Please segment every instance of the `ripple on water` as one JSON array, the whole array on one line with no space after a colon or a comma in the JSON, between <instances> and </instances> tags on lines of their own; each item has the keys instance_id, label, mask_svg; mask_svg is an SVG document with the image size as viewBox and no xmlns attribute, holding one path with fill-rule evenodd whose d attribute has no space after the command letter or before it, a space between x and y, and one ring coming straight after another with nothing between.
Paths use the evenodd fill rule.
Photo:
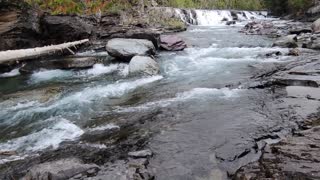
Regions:
<instances>
[{"instance_id":1,"label":"ripple on water","mask_svg":"<svg viewBox=\"0 0 320 180\"><path fill-rule=\"evenodd\" d=\"M61 142L68 140L72 140L82 135L85 132L80 128L66 119L57 117L51 118L44 121L57 121L51 126L43 129L37 132L24 136L14 139L8 141L0 144L1 151L10 151L29 152L38 151L50 147L57 148Z\"/></svg>"},{"instance_id":2,"label":"ripple on water","mask_svg":"<svg viewBox=\"0 0 320 180\"><path fill-rule=\"evenodd\" d=\"M232 98L236 98L239 97L239 93L244 90L240 89L234 89L224 88L220 89L212 88L194 88L192 90L180 93L177 93L175 97L173 98L162 99L162 100L150 102L138 106L132 107L120 107L115 111L118 112L129 112L142 111L147 110L151 108L163 107L167 107L173 103L177 103L196 99L197 101L203 99L207 100L208 97L218 98L222 98L228 100L232 100Z\"/></svg>"}]
</instances>

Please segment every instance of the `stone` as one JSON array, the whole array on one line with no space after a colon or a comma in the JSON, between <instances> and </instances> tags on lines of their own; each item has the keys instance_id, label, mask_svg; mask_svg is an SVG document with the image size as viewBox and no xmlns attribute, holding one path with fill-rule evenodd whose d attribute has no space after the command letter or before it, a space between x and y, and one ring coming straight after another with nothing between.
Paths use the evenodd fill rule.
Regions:
<instances>
[{"instance_id":1,"label":"stone","mask_svg":"<svg viewBox=\"0 0 320 180\"><path fill-rule=\"evenodd\" d=\"M86 173L86 172L91 170L92 169L98 169L100 168L96 165L92 164L85 164L81 161L78 159L72 158L68 158L70 159L64 159L51 162L48 162L36 165L30 168L27 173L23 179L24 180L55 180L68 179L73 177L81 173Z\"/></svg>"},{"instance_id":2,"label":"stone","mask_svg":"<svg viewBox=\"0 0 320 180\"><path fill-rule=\"evenodd\" d=\"M37 61L29 62L19 69L20 73L24 74L28 74L32 73L41 69L45 69L49 70L56 69L82 69L94 67L92 66L97 63L98 59L95 57L65 57L67 58L62 58L58 59L50 60Z\"/></svg>"},{"instance_id":3,"label":"stone","mask_svg":"<svg viewBox=\"0 0 320 180\"><path fill-rule=\"evenodd\" d=\"M137 55L154 55L156 50L155 47L151 41L140 39L129 39L115 38L117 39L112 39L107 42L106 49L110 56L112 56L118 59L118 60L129 61L131 60L131 58Z\"/></svg>"},{"instance_id":4,"label":"stone","mask_svg":"<svg viewBox=\"0 0 320 180\"><path fill-rule=\"evenodd\" d=\"M133 57L129 64L129 74L132 75L145 75L150 76L158 74L160 70L159 64L153 59L151 57L145 56L136 56L134 57Z\"/></svg>"},{"instance_id":5,"label":"stone","mask_svg":"<svg viewBox=\"0 0 320 180\"><path fill-rule=\"evenodd\" d=\"M289 36L285 36L280 38L275 42L274 41L273 47L276 46L286 48L294 48L298 47L297 40L297 36L295 35L287 35Z\"/></svg>"},{"instance_id":6,"label":"stone","mask_svg":"<svg viewBox=\"0 0 320 180\"><path fill-rule=\"evenodd\" d=\"M313 32L315 33L319 33L320 31L320 18L314 22L313 23L311 27Z\"/></svg>"},{"instance_id":7,"label":"stone","mask_svg":"<svg viewBox=\"0 0 320 180\"><path fill-rule=\"evenodd\" d=\"M153 155L152 151L148 149L144 150L132 152L130 152L127 154L131 157L136 158L144 158L149 157Z\"/></svg>"},{"instance_id":8,"label":"stone","mask_svg":"<svg viewBox=\"0 0 320 180\"><path fill-rule=\"evenodd\" d=\"M300 56L301 53L299 49L295 48L294 49L290 49L288 55L291 56Z\"/></svg>"},{"instance_id":9,"label":"stone","mask_svg":"<svg viewBox=\"0 0 320 180\"><path fill-rule=\"evenodd\" d=\"M173 35L163 35L161 36L160 37L160 45L162 49L169 51L179 51L184 50L187 46L187 45L180 37Z\"/></svg>"},{"instance_id":10,"label":"stone","mask_svg":"<svg viewBox=\"0 0 320 180\"><path fill-rule=\"evenodd\" d=\"M298 28L292 29L288 32L291 34L294 34L299 35L305 33L312 33L312 29L309 27L302 27Z\"/></svg>"},{"instance_id":11,"label":"stone","mask_svg":"<svg viewBox=\"0 0 320 180\"><path fill-rule=\"evenodd\" d=\"M268 53L267 52L266 57L281 56L283 54L279 51L275 51L273 52Z\"/></svg>"},{"instance_id":12,"label":"stone","mask_svg":"<svg viewBox=\"0 0 320 180\"><path fill-rule=\"evenodd\" d=\"M227 20L226 25L232 25L236 24L236 21L234 20L230 21L228 21Z\"/></svg>"}]
</instances>

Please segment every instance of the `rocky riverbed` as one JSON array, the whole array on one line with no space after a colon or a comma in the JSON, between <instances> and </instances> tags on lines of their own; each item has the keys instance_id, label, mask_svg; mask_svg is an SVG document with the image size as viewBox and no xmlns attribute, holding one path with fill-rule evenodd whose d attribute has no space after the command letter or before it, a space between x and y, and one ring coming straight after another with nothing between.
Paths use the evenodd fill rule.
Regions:
<instances>
[{"instance_id":1,"label":"rocky riverbed","mask_svg":"<svg viewBox=\"0 0 320 180\"><path fill-rule=\"evenodd\" d=\"M161 34L178 29L157 28L138 22L125 26L117 26L121 17L111 15L101 16L97 21L96 17L41 16L40 23L30 27L23 23L21 15L5 11L4 15L14 19L9 26L7 22L0 24L0 30L8 46L1 47L16 47L13 42L25 41L24 47L30 47L49 42L58 43L81 38L91 38L90 44L81 48L76 54L66 57L59 54L30 61L23 61L16 64L4 64L0 78L0 128L0 179L106 179L110 180L129 179L209 179L315 179L319 178L319 158L317 154L319 142L319 85L320 81L317 24L298 22L265 17L263 13L242 11L214 11L165 9L159 8L169 17L178 18L189 26L187 31L166 35ZM152 14L158 14L159 10L153 10ZM9 32L7 27L13 27ZM33 36L39 30L39 35ZM48 31L42 32L47 27Z\"/></svg>"}]
</instances>

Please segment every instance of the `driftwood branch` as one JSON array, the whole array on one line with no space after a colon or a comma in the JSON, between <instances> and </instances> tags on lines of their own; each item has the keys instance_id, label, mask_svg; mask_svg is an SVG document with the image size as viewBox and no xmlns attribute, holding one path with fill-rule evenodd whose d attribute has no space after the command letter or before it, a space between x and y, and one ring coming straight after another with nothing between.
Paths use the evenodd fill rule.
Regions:
<instances>
[{"instance_id":1,"label":"driftwood branch","mask_svg":"<svg viewBox=\"0 0 320 180\"><path fill-rule=\"evenodd\" d=\"M50 54L53 54L58 51L62 51L65 49L71 52L71 53L75 53L69 48L82 44L83 44L89 41L88 39L85 39L83 40L72 42L56 45L54 45L42 47L27 49L15 50L1 51L0 54L0 64L3 63L15 61L20 60L25 60L34 58Z\"/></svg>"}]
</instances>

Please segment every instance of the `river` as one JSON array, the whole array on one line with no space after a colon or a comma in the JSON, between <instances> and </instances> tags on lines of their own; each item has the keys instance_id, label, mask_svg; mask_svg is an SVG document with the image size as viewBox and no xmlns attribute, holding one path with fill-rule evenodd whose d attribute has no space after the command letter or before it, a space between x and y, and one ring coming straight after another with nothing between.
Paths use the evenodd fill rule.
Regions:
<instances>
[{"instance_id":1,"label":"river","mask_svg":"<svg viewBox=\"0 0 320 180\"><path fill-rule=\"evenodd\" d=\"M89 52L79 53L78 56L99 56L104 63L97 64L91 69L77 71L69 70L42 70L29 75L19 75L18 70L0 76L0 91L2 95L0 103L0 151L15 151L19 154L0 160L0 164L34 155L40 152L58 148L64 142L88 143L102 148L110 143L99 138L87 140L82 138L95 131L107 131L120 128L134 116L145 117L147 125L143 127L143 131L151 134L146 144L155 154L149 163L156 173L157 179L162 180L172 179L179 180L197 179L202 180L214 180L227 178L227 172L232 174L240 166L256 159L259 155L255 138L261 136L270 129L282 126L285 122L267 117L259 111L263 108L263 102L270 100L271 96L266 90L252 89L247 89L245 85L253 74L251 65L282 61L286 60L286 56L279 58L266 57L265 54L276 50L284 52L289 50L271 47L273 40L262 36L248 36L238 32L248 21L240 22L232 26L227 26L213 18L217 12L213 11L197 17L200 25L191 25L188 30L177 34L185 40L189 47L182 52L160 52L156 58L161 67L161 75L150 77L128 77L128 64L109 62L103 53Z\"/></svg>"}]
</instances>

